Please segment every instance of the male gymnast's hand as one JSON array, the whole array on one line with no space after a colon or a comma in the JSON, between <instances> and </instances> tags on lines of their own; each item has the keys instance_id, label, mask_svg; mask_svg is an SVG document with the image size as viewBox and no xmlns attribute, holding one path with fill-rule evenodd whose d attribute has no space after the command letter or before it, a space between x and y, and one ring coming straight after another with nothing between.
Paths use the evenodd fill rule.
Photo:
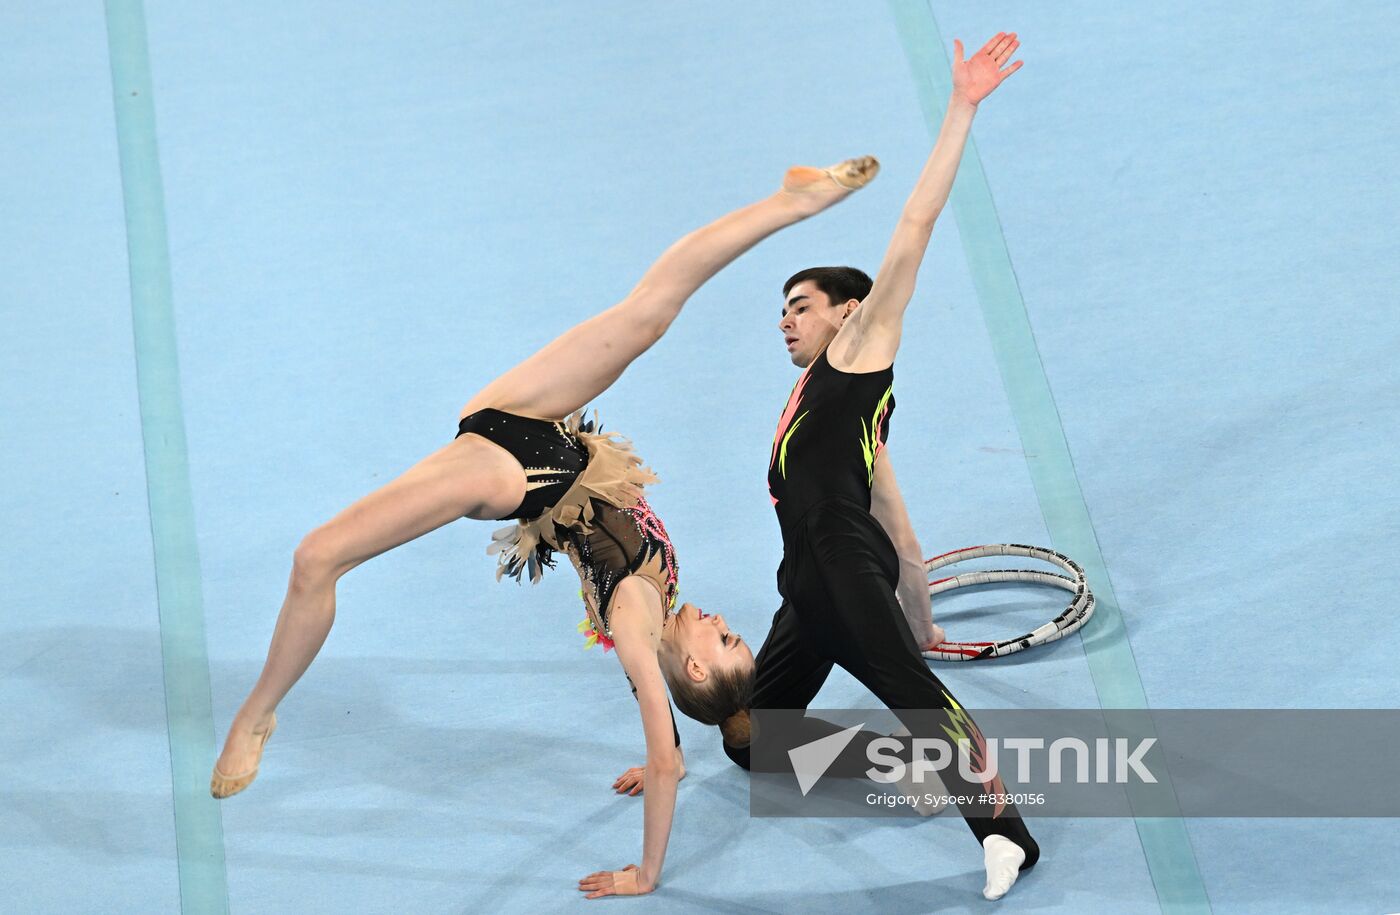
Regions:
<instances>
[{"instance_id":1,"label":"male gymnast's hand","mask_svg":"<svg viewBox=\"0 0 1400 915\"><path fill-rule=\"evenodd\" d=\"M630 768L615 780L612 786L616 793L634 796L644 793L645 771L645 766ZM678 782L685 777L685 769L682 759L677 778Z\"/></svg>"},{"instance_id":2,"label":"male gymnast's hand","mask_svg":"<svg viewBox=\"0 0 1400 915\"><path fill-rule=\"evenodd\" d=\"M930 623L927 631L915 634L915 640L920 652L930 651L946 640L946 633L944 629L936 624Z\"/></svg>"},{"instance_id":3,"label":"male gymnast's hand","mask_svg":"<svg viewBox=\"0 0 1400 915\"><path fill-rule=\"evenodd\" d=\"M636 865L629 865L620 871L601 871L593 873L579 881L579 890L588 894L587 899L600 898L609 895L640 895L650 893L656 886L641 884L640 872Z\"/></svg>"},{"instance_id":4,"label":"male gymnast's hand","mask_svg":"<svg viewBox=\"0 0 1400 915\"><path fill-rule=\"evenodd\" d=\"M992 92L1008 77L1022 67L1022 61L1017 61L1002 69L1019 46L1016 33L1000 32L971 57L964 59L964 50L960 40L954 40L954 61L952 69L954 98L975 106Z\"/></svg>"}]
</instances>

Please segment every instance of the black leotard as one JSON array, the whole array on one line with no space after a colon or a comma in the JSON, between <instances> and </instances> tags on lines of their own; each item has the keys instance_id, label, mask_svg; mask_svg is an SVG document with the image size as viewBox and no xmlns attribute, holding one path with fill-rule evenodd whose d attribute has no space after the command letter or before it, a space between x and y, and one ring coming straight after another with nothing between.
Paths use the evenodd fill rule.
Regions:
<instances>
[{"instance_id":1,"label":"black leotard","mask_svg":"<svg viewBox=\"0 0 1400 915\"><path fill-rule=\"evenodd\" d=\"M538 517L551 508L568 490L588 463L588 453L579 438L569 432L561 422L523 417L489 408L471 413L460 420L458 436L469 433L478 434L508 451L522 465L526 478L526 491L520 506L498 520L528 519Z\"/></svg>"},{"instance_id":2,"label":"black leotard","mask_svg":"<svg viewBox=\"0 0 1400 915\"><path fill-rule=\"evenodd\" d=\"M676 554L663 524L642 495L643 487L656 479L632 452L630 444L614 434L604 435L595 421L584 421L582 410L559 422L528 418L489 408L472 413L460 421L458 434L477 433L509 451L525 470L527 485L523 502L505 519L519 521L494 534L492 552L501 552L497 576L537 579L545 568L552 568L554 549L566 551L584 586L580 591L592 630L606 647L611 645L610 609L617 585L631 574L648 581L661 595L664 615L673 612L678 587ZM672 714L675 745L681 742Z\"/></svg>"}]
</instances>

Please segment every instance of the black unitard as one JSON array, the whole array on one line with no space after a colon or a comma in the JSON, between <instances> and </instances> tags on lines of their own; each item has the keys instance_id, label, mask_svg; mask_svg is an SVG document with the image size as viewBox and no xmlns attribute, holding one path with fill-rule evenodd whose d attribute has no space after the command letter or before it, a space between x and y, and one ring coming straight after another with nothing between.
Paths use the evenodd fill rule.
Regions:
<instances>
[{"instance_id":1,"label":"black unitard","mask_svg":"<svg viewBox=\"0 0 1400 915\"><path fill-rule=\"evenodd\" d=\"M843 667L893 711L958 709L957 703L928 666L915 643L895 594L899 572L897 552L880 523L869 511L875 462L884 446L893 407L892 367L869 373L847 373L833 368L824 351L806 370L793 389L774 437L768 483L783 535L784 555L777 582L783 601L757 658L753 704L757 708L807 708L835 664ZM979 842L993 834L1003 835L1027 851L1023 869L1034 864L1040 852L1014 807L1006 807L995 817L966 818ZM965 782L953 766L940 772L950 793L970 796L993 789ZM899 714L914 736L941 736L931 715ZM747 768L748 751L725 746L732 759Z\"/></svg>"}]
</instances>

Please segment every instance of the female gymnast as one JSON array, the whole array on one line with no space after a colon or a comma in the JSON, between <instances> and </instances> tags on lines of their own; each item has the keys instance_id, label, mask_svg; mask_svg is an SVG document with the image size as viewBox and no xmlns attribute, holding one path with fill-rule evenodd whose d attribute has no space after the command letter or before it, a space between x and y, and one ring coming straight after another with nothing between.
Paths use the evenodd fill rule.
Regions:
<instances>
[{"instance_id":1,"label":"female gymnast","mask_svg":"<svg viewBox=\"0 0 1400 915\"><path fill-rule=\"evenodd\" d=\"M623 439L597 433L581 419L582 407L608 388L634 360L660 339L691 295L709 278L768 235L822 211L871 181L879 167L868 156L827 168L789 168L779 191L685 236L663 253L623 301L571 329L481 390L462 410L457 438L382 488L361 499L306 536L294 552L290 580L262 673L234 719L211 777L211 794L223 799L245 789L257 775L264 747L276 726L276 707L317 655L334 621L336 582L360 563L464 516L475 519L515 519L520 523L497 533L492 550L502 553L500 574L539 576L553 549L564 549L580 575L593 632L612 641L639 703L647 749L642 866L594 873L579 882L589 897L650 892L659 881L683 765L664 683L690 692L676 703L703 720L716 689L740 690L751 682L752 654L727 628L722 616L708 617L690 604L675 610L676 561L664 529L642 496L642 487L655 480Z\"/></svg>"}]
</instances>

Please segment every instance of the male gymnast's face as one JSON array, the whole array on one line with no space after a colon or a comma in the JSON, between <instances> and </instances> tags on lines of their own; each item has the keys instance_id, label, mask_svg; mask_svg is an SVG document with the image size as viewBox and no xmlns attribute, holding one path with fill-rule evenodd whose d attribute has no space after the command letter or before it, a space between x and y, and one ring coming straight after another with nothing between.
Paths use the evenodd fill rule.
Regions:
<instances>
[{"instance_id":1,"label":"male gymnast's face","mask_svg":"<svg viewBox=\"0 0 1400 915\"><path fill-rule=\"evenodd\" d=\"M684 664L684 673L694 682L703 682L711 671L733 669L752 670L754 662L752 653L745 641L729 629L722 614L709 615L692 604L687 603L682 605L676 616L674 635L675 655Z\"/></svg>"},{"instance_id":2,"label":"male gymnast's face","mask_svg":"<svg viewBox=\"0 0 1400 915\"><path fill-rule=\"evenodd\" d=\"M783 333L788 352L794 365L805 368L813 362L829 344L859 302L855 300L834 304L826 293L819 289L813 280L805 280L794 285L787 294L778 328Z\"/></svg>"}]
</instances>

